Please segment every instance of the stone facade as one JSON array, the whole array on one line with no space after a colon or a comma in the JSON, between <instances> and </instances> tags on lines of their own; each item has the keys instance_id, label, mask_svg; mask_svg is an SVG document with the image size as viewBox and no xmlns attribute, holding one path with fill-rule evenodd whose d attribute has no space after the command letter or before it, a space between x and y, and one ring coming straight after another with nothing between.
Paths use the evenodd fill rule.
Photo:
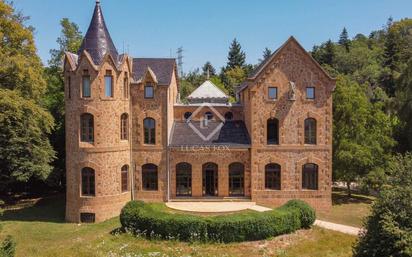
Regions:
<instances>
[{"instance_id":1,"label":"stone facade","mask_svg":"<svg viewBox=\"0 0 412 257\"><path fill-rule=\"evenodd\" d=\"M67 198L66 219L71 222L82 222L82 214L92 214L97 222L116 216L127 201L134 199L158 202L177 200L177 165L182 163L191 164L190 194L183 198L202 199L207 195L207 164L214 163L217 172L214 178L217 194L209 197L222 200L231 196L231 190L241 184L241 198L251 200L263 205L276 207L291 199L303 199L318 210L328 210L331 206L332 160L332 93L335 81L327 75L292 36L286 43L282 46L249 77L237 92L239 100L236 104L215 104L203 107L201 112L197 112L200 104L181 104L178 98L179 86L175 61L160 59L146 60L150 65L136 67L132 58L125 55L114 58L113 51L107 52L101 63L95 63L87 48L77 55L67 53L64 66L65 76ZM205 113L218 111L222 116L230 112L233 120L245 123L250 143L236 144L172 145L172 139L176 133L176 122L185 123L185 113L193 113L192 122L202 121ZM276 190L265 188L265 165L275 163L281 167L280 188ZM302 189L302 166L308 163L317 165L317 190ZM84 112L94 116L94 141L90 143L81 141L81 116ZM147 163L157 168L157 187L150 190L145 190L143 168ZM83 196L82 168L94 169L94 195ZM279 142L275 145L267 145L267 119L276 118L279 122ZM307 118L316 119L316 144L305 144L304 123ZM144 121L148 117L155 121L154 144L145 144ZM83 77L86 73L91 77L91 97L85 99L81 94ZM105 76L112 73L113 83L113 97L105 97ZM126 140L121 140L121 114L128 114ZM242 167L240 182L231 178L230 167ZM122 169L126 164L128 168L127 179L127 190L122 189ZM277 99L268 99L268 87L277 87ZM306 99L306 87L315 87L315 99ZM145 88L148 84L153 86L154 98L145 98ZM292 81L296 87L294 100L290 99Z\"/></svg>"}]
</instances>

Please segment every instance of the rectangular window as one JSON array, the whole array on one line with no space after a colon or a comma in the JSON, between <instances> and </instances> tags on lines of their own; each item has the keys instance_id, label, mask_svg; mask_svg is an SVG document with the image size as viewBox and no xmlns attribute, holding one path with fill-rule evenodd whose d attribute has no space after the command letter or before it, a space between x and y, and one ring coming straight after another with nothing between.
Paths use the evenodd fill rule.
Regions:
<instances>
[{"instance_id":1,"label":"rectangular window","mask_svg":"<svg viewBox=\"0 0 412 257\"><path fill-rule=\"evenodd\" d=\"M124 81L124 87L123 91L124 95L124 99L128 99L129 94L129 90L128 75L126 71Z\"/></svg>"},{"instance_id":2,"label":"rectangular window","mask_svg":"<svg viewBox=\"0 0 412 257\"><path fill-rule=\"evenodd\" d=\"M106 75L105 78L105 96L108 97L113 97L113 87L112 83L113 77L110 75Z\"/></svg>"},{"instance_id":3,"label":"rectangular window","mask_svg":"<svg viewBox=\"0 0 412 257\"><path fill-rule=\"evenodd\" d=\"M272 100L277 99L277 87L269 87L268 90L268 98Z\"/></svg>"},{"instance_id":4,"label":"rectangular window","mask_svg":"<svg viewBox=\"0 0 412 257\"><path fill-rule=\"evenodd\" d=\"M71 78L70 75L67 79L68 83L67 82L68 86L68 97L70 100L71 96Z\"/></svg>"},{"instance_id":5,"label":"rectangular window","mask_svg":"<svg viewBox=\"0 0 412 257\"><path fill-rule=\"evenodd\" d=\"M315 87L307 87L306 90L306 99L315 99Z\"/></svg>"},{"instance_id":6,"label":"rectangular window","mask_svg":"<svg viewBox=\"0 0 412 257\"><path fill-rule=\"evenodd\" d=\"M87 98L91 97L91 93L90 76L88 75L84 75L82 81L82 96L83 98Z\"/></svg>"},{"instance_id":7,"label":"rectangular window","mask_svg":"<svg viewBox=\"0 0 412 257\"><path fill-rule=\"evenodd\" d=\"M80 219L81 223L94 223L95 221L95 214L93 213L81 213L80 215Z\"/></svg>"},{"instance_id":8,"label":"rectangular window","mask_svg":"<svg viewBox=\"0 0 412 257\"><path fill-rule=\"evenodd\" d=\"M147 98L153 98L154 96L154 89L152 85L153 84L148 83L148 85L147 83L144 89L144 97Z\"/></svg>"}]
</instances>

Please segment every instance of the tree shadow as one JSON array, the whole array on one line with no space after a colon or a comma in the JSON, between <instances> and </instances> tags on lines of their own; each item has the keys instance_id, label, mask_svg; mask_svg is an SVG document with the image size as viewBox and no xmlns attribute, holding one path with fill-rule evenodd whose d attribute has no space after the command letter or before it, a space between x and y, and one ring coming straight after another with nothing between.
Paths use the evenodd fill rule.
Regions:
<instances>
[{"instance_id":1,"label":"tree shadow","mask_svg":"<svg viewBox=\"0 0 412 257\"><path fill-rule=\"evenodd\" d=\"M56 195L48 197L42 198L34 202L36 203L18 203L14 205L7 207L4 211L4 215L0 219L2 221L33 221L42 222L65 223L65 199L64 195Z\"/></svg>"},{"instance_id":2,"label":"tree shadow","mask_svg":"<svg viewBox=\"0 0 412 257\"><path fill-rule=\"evenodd\" d=\"M332 195L332 203L333 205L352 204L357 204L362 203L367 204L371 204L373 201L372 197L365 195L354 193L349 197L346 192L347 191L334 189Z\"/></svg>"}]
</instances>

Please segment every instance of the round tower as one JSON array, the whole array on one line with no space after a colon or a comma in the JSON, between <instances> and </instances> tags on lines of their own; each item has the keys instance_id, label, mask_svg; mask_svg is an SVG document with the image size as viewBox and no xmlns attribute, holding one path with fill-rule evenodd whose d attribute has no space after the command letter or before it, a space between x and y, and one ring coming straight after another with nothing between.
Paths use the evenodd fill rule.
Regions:
<instances>
[{"instance_id":1,"label":"round tower","mask_svg":"<svg viewBox=\"0 0 412 257\"><path fill-rule=\"evenodd\" d=\"M116 216L127 201L131 200L131 139L131 133L130 82L132 70L132 60L126 55L119 55L114 45L106 26L99 1L96 1L94 12L90 25L78 53L66 53L64 69L65 80L66 142L66 181L67 185L66 202L66 220L70 222L98 222Z\"/></svg>"}]
</instances>

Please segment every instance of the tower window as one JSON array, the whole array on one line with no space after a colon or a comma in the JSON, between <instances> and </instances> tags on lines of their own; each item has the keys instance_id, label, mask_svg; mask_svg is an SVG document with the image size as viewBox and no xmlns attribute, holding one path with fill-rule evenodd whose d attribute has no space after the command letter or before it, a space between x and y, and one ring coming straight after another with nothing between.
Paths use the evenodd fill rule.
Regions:
<instances>
[{"instance_id":1,"label":"tower window","mask_svg":"<svg viewBox=\"0 0 412 257\"><path fill-rule=\"evenodd\" d=\"M129 95L129 90L128 75L126 71L124 81L124 87L123 91L124 95L124 99L128 99Z\"/></svg>"},{"instance_id":2,"label":"tower window","mask_svg":"<svg viewBox=\"0 0 412 257\"><path fill-rule=\"evenodd\" d=\"M91 97L91 93L90 76L88 75L84 75L82 78L82 96L83 98L87 98Z\"/></svg>"},{"instance_id":3,"label":"tower window","mask_svg":"<svg viewBox=\"0 0 412 257\"><path fill-rule=\"evenodd\" d=\"M104 78L105 82L105 96L108 97L113 97L113 77L111 73L111 71L106 71L106 74Z\"/></svg>"},{"instance_id":4,"label":"tower window","mask_svg":"<svg viewBox=\"0 0 412 257\"><path fill-rule=\"evenodd\" d=\"M121 136L121 140L128 140L128 115L129 114L125 113L121 115L121 132L120 130Z\"/></svg>"},{"instance_id":5,"label":"tower window","mask_svg":"<svg viewBox=\"0 0 412 257\"><path fill-rule=\"evenodd\" d=\"M151 83L147 83L144 88L144 97L150 99L150 98L154 98L154 89L152 84Z\"/></svg>"},{"instance_id":6,"label":"tower window","mask_svg":"<svg viewBox=\"0 0 412 257\"><path fill-rule=\"evenodd\" d=\"M67 82L68 86L68 97L70 100L71 96L71 78L69 75L67 79L68 83Z\"/></svg>"},{"instance_id":7,"label":"tower window","mask_svg":"<svg viewBox=\"0 0 412 257\"><path fill-rule=\"evenodd\" d=\"M205 119L210 120L214 119L213 118L213 115L211 111L210 113L209 111L205 113Z\"/></svg>"},{"instance_id":8,"label":"tower window","mask_svg":"<svg viewBox=\"0 0 412 257\"><path fill-rule=\"evenodd\" d=\"M86 114L82 114L80 118L80 124L81 140L82 142L86 142L93 143L94 141L94 120L93 115L92 115L88 113L84 113Z\"/></svg>"},{"instance_id":9,"label":"tower window","mask_svg":"<svg viewBox=\"0 0 412 257\"><path fill-rule=\"evenodd\" d=\"M82 186L81 184L82 190L82 196L95 196L95 171L91 168L86 167L82 169L81 173L82 181Z\"/></svg>"}]
</instances>

